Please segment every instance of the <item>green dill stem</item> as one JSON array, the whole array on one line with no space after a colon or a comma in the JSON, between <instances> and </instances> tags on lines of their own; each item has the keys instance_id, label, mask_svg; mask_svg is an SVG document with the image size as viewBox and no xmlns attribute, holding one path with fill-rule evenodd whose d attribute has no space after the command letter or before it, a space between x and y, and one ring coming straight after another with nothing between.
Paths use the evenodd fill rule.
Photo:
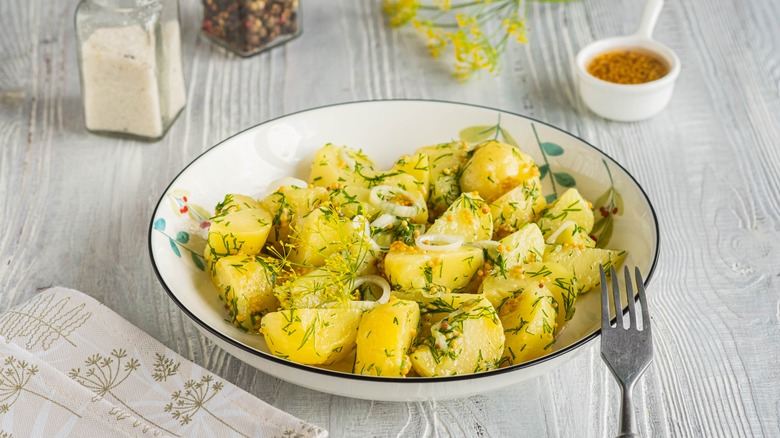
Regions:
<instances>
[{"instance_id":1,"label":"green dill stem","mask_svg":"<svg viewBox=\"0 0 780 438\"><path fill-rule=\"evenodd\" d=\"M496 48L497 52L500 52L504 50L508 42L509 37L509 33L504 33L501 39L497 45L496 44Z\"/></svg>"},{"instance_id":2,"label":"green dill stem","mask_svg":"<svg viewBox=\"0 0 780 438\"><path fill-rule=\"evenodd\" d=\"M419 10L441 11L445 12L453 10L466 8L474 6L479 4L482 2L473 1L475 2L467 2L454 5L451 5L448 9L444 10L437 6L429 5L420 5Z\"/></svg>"},{"instance_id":3,"label":"green dill stem","mask_svg":"<svg viewBox=\"0 0 780 438\"><path fill-rule=\"evenodd\" d=\"M485 7L486 11L475 15L476 19L479 24L483 24L484 22L488 21L494 16L506 8L518 4L514 1L511 1L503 3L499 3L493 4L496 6L489 7L491 6Z\"/></svg>"},{"instance_id":4,"label":"green dill stem","mask_svg":"<svg viewBox=\"0 0 780 438\"><path fill-rule=\"evenodd\" d=\"M498 4L491 8L479 8L482 9L488 9L484 12L481 12L474 15L475 23L478 26L483 26L490 21L507 7L512 5L513 1L508 3ZM441 11L429 20L432 27L444 29L462 29L462 26L456 22L436 22L450 11Z\"/></svg>"}]
</instances>

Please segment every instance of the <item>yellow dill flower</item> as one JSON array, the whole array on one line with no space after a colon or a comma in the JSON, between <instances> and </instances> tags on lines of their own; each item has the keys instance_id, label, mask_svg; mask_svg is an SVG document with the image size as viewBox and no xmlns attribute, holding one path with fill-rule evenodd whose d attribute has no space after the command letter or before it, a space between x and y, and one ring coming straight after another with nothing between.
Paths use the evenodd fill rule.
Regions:
<instances>
[{"instance_id":1,"label":"yellow dill flower","mask_svg":"<svg viewBox=\"0 0 780 438\"><path fill-rule=\"evenodd\" d=\"M421 32L425 37L427 46L432 57L436 58L446 46L447 42L442 29L434 26L430 20L413 20L413 24L417 30Z\"/></svg>"},{"instance_id":2,"label":"yellow dill flower","mask_svg":"<svg viewBox=\"0 0 780 438\"><path fill-rule=\"evenodd\" d=\"M398 27L404 25L415 17L420 6L419 0L383 0L383 12L388 16L391 27Z\"/></svg>"},{"instance_id":3,"label":"yellow dill flower","mask_svg":"<svg viewBox=\"0 0 780 438\"><path fill-rule=\"evenodd\" d=\"M463 30L445 34L454 47L456 63L455 64L455 77L461 80L467 80L473 73L483 70L494 72L497 68L498 54L496 48L485 38L480 33L478 37L474 37L471 32L468 33Z\"/></svg>"},{"instance_id":4,"label":"yellow dill flower","mask_svg":"<svg viewBox=\"0 0 780 438\"><path fill-rule=\"evenodd\" d=\"M466 14L461 12L455 15L456 21L459 28L466 28L473 27L477 25L477 21L475 17Z\"/></svg>"},{"instance_id":5,"label":"yellow dill flower","mask_svg":"<svg viewBox=\"0 0 780 438\"><path fill-rule=\"evenodd\" d=\"M493 73L498 72L500 58L510 41L527 43L526 13L525 0L464 0L454 3L450 0L431 0L425 5L422 0L383 0L383 11L388 16L390 25L396 27L412 22L414 26L424 37L429 51L433 57L437 57L451 44L455 60L454 76L461 80L466 80L474 73L484 70Z\"/></svg>"},{"instance_id":6,"label":"yellow dill flower","mask_svg":"<svg viewBox=\"0 0 780 438\"><path fill-rule=\"evenodd\" d=\"M451 7L451 1L449 0L433 0L433 4L441 10L444 11L449 11Z\"/></svg>"},{"instance_id":7,"label":"yellow dill flower","mask_svg":"<svg viewBox=\"0 0 780 438\"><path fill-rule=\"evenodd\" d=\"M470 43L464 32L461 30L454 33L447 33L446 36L452 44L454 48L455 58L458 63L464 62L466 55L470 50Z\"/></svg>"},{"instance_id":8,"label":"yellow dill flower","mask_svg":"<svg viewBox=\"0 0 780 438\"><path fill-rule=\"evenodd\" d=\"M502 24L507 34L515 38L518 42L523 43L527 43L527 35L525 22L525 18L520 18L518 14L514 13L511 17L502 20Z\"/></svg>"}]
</instances>

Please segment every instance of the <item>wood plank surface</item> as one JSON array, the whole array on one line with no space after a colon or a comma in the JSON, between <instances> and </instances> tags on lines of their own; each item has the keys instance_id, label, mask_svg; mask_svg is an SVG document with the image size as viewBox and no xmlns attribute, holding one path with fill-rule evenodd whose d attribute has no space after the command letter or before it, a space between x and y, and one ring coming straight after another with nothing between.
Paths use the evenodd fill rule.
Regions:
<instances>
[{"instance_id":1,"label":"wood plank surface","mask_svg":"<svg viewBox=\"0 0 780 438\"><path fill-rule=\"evenodd\" d=\"M326 428L336 437L397 436L432 437L455 436L496 437L521 436L599 437L616 434L619 390L600 359L597 342L589 344L586 353L541 378L493 393L459 400L407 404L363 401L318 393L272 378L235 359L204 338L163 292L150 267L146 243L151 211L165 187L182 168L210 146L240 130L287 113L338 102L400 98L436 99L480 104L527 115L554 124L593 143L626 167L643 185L657 210L661 232L661 257L649 294L655 334L655 361L635 391L643 436L707 437L780 436L780 106L780 6L776 0L731 1L721 0L667 1L654 36L677 52L684 66L671 103L661 115L640 123L612 123L589 113L578 99L570 60L579 48L595 39L633 32L644 3L639 0L590 0L567 4L529 3L529 44L509 48L500 77L486 76L463 84L452 79L446 59L432 60L414 29L390 30L376 0L303 1L304 34L286 45L246 60L226 53L200 36L201 5L195 0L181 2L183 56L188 103L164 140L151 144L89 135L84 129L73 24L76 1L4 0L0 3L0 278L0 311L29 299L52 284L74 288L91 295L175 351L285 411Z\"/></svg>"}]
</instances>

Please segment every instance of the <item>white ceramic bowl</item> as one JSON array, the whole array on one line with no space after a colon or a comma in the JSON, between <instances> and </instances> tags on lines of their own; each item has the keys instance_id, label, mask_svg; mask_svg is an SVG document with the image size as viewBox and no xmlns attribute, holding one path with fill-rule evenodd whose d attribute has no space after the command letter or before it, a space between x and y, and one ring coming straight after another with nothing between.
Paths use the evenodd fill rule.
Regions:
<instances>
[{"instance_id":1,"label":"white ceramic bowl","mask_svg":"<svg viewBox=\"0 0 780 438\"><path fill-rule=\"evenodd\" d=\"M602 220L600 234L609 247L628 250L627 265L638 266L647 280L651 278L658 254L658 222L645 192L628 172L611 158L579 138L542 122L495 109L447 102L400 100L349 103L308 110L269 121L237 134L208 150L185 168L164 192L153 214L148 238L152 264L164 289L204 334L230 353L266 373L299 385L328 393L365 399L403 401L455 398L502 388L542 374L569 360L599 334L600 304L599 293L588 293L579 299L575 316L559 337L550 354L530 362L479 374L434 378L388 378L353 375L294 363L270 355L261 335L243 333L227 321L224 308L203 269L203 238L212 207L229 193L261 194L268 182L290 174L306 180L313 152L328 142L361 148L379 164L389 167L397 157L422 146L448 141L459 136L475 140L488 137L516 143L544 169L545 194L553 196L553 180L559 193L566 186L575 185L585 197L608 207L619 205L621 211Z\"/></svg>"},{"instance_id":2,"label":"white ceramic bowl","mask_svg":"<svg viewBox=\"0 0 780 438\"><path fill-rule=\"evenodd\" d=\"M610 38L596 41L586 46L577 53L575 60L575 68L577 75L577 84L582 101L595 113L605 118L617 121L627 122L643 120L652 117L664 109L671 99L676 81L681 69L679 58L670 48L652 38L652 31L663 6L663 0L648 0L639 28L635 33L629 36ZM594 58L601 54L626 49L638 50L656 55L668 66L669 72L661 78L644 84L616 84L596 78L587 71L587 67Z\"/></svg>"}]
</instances>

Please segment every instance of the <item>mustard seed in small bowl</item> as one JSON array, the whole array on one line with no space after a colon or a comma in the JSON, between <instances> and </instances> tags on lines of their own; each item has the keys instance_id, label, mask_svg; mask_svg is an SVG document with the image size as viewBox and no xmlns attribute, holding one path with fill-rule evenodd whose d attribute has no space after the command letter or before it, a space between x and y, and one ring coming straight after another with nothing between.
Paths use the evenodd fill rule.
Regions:
<instances>
[{"instance_id":1,"label":"mustard seed in small bowl","mask_svg":"<svg viewBox=\"0 0 780 438\"><path fill-rule=\"evenodd\" d=\"M588 73L597 78L605 81L620 84L641 84L657 80L667 75L670 70L667 64L660 58L652 53L633 49L622 49L601 54L592 59L587 67Z\"/></svg>"}]
</instances>

